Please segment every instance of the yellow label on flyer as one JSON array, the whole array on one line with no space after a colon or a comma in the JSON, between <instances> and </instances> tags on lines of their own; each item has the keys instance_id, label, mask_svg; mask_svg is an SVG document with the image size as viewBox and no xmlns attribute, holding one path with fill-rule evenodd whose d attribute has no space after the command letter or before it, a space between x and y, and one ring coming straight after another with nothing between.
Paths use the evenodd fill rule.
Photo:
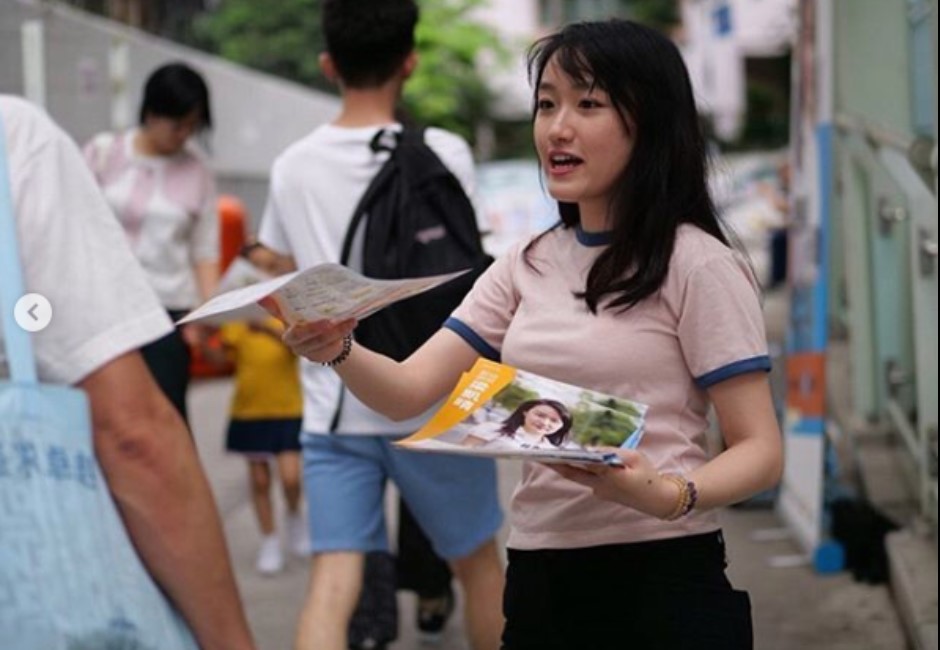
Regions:
<instances>
[{"instance_id":1,"label":"yellow label on flyer","mask_svg":"<svg viewBox=\"0 0 940 650\"><path fill-rule=\"evenodd\" d=\"M460 423L469 415L491 400L493 396L512 382L516 373L514 368L481 358L479 358L469 372L464 373L445 403L425 426L411 436L400 442L405 443L436 437Z\"/></svg>"}]
</instances>

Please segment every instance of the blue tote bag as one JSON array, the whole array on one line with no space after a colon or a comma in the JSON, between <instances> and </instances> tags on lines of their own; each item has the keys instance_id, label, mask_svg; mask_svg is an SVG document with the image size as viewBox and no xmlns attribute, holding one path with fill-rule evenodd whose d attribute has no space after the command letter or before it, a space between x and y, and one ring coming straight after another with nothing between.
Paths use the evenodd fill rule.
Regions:
<instances>
[{"instance_id":1,"label":"blue tote bag","mask_svg":"<svg viewBox=\"0 0 940 650\"><path fill-rule=\"evenodd\" d=\"M69 387L38 384L30 336L16 325L13 315L15 301L23 293L3 126L0 118L0 325L10 369L10 381L0 379L0 647L4 650L196 650L196 643L182 618L174 610L144 568L126 532L94 455L88 405L84 393Z\"/></svg>"}]
</instances>

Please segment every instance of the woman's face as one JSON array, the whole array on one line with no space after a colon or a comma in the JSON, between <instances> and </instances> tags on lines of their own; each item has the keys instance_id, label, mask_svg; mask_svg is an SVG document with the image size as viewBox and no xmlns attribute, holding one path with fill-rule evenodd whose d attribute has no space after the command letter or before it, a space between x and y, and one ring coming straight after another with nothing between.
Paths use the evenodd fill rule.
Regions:
<instances>
[{"instance_id":1,"label":"woman's face","mask_svg":"<svg viewBox=\"0 0 940 650\"><path fill-rule=\"evenodd\" d=\"M152 150L159 155L173 155L181 151L187 141L198 129L200 122L200 113L197 108L189 113L178 118L148 114L145 119L142 130Z\"/></svg>"},{"instance_id":2,"label":"woman's face","mask_svg":"<svg viewBox=\"0 0 940 650\"><path fill-rule=\"evenodd\" d=\"M557 431L563 426L563 420L557 411L550 406L543 404L539 404L527 410L524 417L523 426L524 430L528 433L544 437Z\"/></svg>"},{"instance_id":3,"label":"woman's face","mask_svg":"<svg viewBox=\"0 0 940 650\"><path fill-rule=\"evenodd\" d=\"M540 161L546 176L549 194L559 201L579 204L582 214L595 208L606 219L607 209L616 185L631 157L634 139L607 93L599 88L574 82L556 63L553 57L545 67L536 95L536 107L534 123L534 138Z\"/></svg>"}]
</instances>

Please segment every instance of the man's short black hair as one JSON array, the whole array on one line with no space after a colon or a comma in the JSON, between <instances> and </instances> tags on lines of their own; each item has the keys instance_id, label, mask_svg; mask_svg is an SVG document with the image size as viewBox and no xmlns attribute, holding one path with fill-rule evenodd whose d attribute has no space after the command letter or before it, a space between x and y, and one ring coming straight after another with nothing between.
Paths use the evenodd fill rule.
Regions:
<instances>
[{"instance_id":1,"label":"man's short black hair","mask_svg":"<svg viewBox=\"0 0 940 650\"><path fill-rule=\"evenodd\" d=\"M322 27L327 49L344 84L354 88L367 88L381 85L391 78L414 48L414 31L418 18L418 9L414 0L324 0L322 15Z\"/></svg>"}]
</instances>

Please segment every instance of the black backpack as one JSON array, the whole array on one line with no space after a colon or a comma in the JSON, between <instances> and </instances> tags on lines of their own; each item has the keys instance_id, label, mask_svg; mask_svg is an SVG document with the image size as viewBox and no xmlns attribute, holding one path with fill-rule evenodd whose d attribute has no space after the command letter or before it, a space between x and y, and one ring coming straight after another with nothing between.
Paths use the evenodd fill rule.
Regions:
<instances>
[{"instance_id":1,"label":"black backpack","mask_svg":"<svg viewBox=\"0 0 940 650\"><path fill-rule=\"evenodd\" d=\"M406 127L401 133L381 129L369 144L373 152L390 151L391 155L367 188L354 213L343 243L341 263L347 265L357 230L365 219L362 256L363 274L370 278L395 279L433 275L471 268L470 272L432 290L390 306L363 320L356 328L356 340L367 347L397 360L406 358L438 330L493 259L483 251L474 209L458 180L424 142L424 130Z\"/></svg>"}]
</instances>

